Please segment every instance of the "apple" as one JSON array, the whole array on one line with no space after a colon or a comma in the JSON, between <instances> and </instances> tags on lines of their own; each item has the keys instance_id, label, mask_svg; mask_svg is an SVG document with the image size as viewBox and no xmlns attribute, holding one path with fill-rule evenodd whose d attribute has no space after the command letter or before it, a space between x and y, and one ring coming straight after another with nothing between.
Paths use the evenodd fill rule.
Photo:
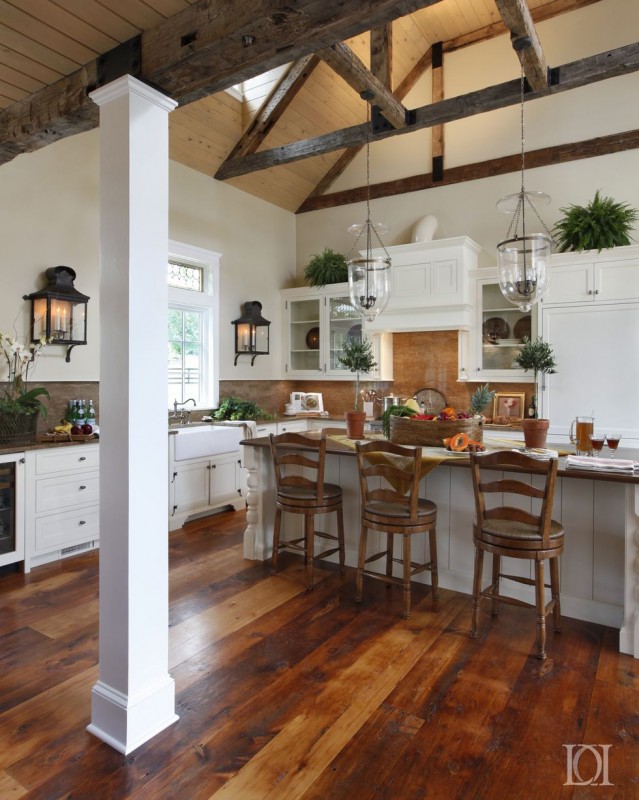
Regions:
<instances>
[{"instance_id":1,"label":"apple","mask_svg":"<svg viewBox=\"0 0 639 800\"><path fill-rule=\"evenodd\" d=\"M77 425L73 425L70 431L71 435L80 435L82 434L82 430L81 426Z\"/></svg>"},{"instance_id":2,"label":"apple","mask_svg":"<svg viewBox=\"0 0 639 800\"><path fill-rule=\"evenodd\" d=\"M93 429L91 425L88 423L84 423L81 427L81 433L85 435L89 435L93 433Z\"/></svg>"}]
</instances>

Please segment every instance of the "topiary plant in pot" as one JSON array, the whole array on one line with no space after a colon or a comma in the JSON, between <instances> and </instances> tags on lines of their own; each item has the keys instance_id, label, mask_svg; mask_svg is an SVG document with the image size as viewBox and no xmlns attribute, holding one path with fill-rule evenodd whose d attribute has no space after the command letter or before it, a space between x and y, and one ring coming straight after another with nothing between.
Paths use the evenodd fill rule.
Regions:
<instances>
[{"instance_id":1,"label":"topiary plant in pot","mask_svg":"<svg viewBox=\"0 0 639 800\"><path fill-rule=\"evenodd\" d=\"M348 282L348 267L346 259L343 255L329 248L325 248L322 253L313 255L304 270L304 277L308 285L312 287L322 287L328 284Z\"/></svg>"},{"instance_id":2,"label":"topiary plant in pot","mask_svg":"<svg viewBox=\"0 0 639 800\"><path fill-rule=\"evenodd\" d=\"M534 377L534 398L535 415L531 418L524 418L522 422L526 447L531 448L544 448L546 444L547 431L549 426L549 419L538 419L538 410L539 406L536 399L538 374L555 374L557 365L551 346L539 337L533 341L525 336L514 362L526 371L533 371Z\"/></svg>"},{"instance_id":3,"label":"topiary plant in pot","mask_svg":"<svg viewBox=\"0 0 639 800\"><path fill-rule=\"evenodd\" d=\"M365 412L361 410L361 401L359 389L360 374L367 374L377 366L377 362L374 360L371 342L363 338L350 338L344 346L342 354L338 356L338 361L356 375L354 405L353 410L345 412L348 438L359 439L363 438L364 425L366 417Z\"/></svg>"},{"instance_id":4,"label":"topiary plant in pot","mask_svg":"<svg viewBox=\"0 0 639 800\"><path fill-rule=\"evenodd\" d=\"M565 215L556 225L552 233L559 252L588 250L593 249L600 251L604 248L627 245L631 243L629 234L638 216L638 212L626 203L618 202L610 197L602 197L597 189L593 200L585 206L573 205L559 210Z\"/></svg>"}]
</instances>

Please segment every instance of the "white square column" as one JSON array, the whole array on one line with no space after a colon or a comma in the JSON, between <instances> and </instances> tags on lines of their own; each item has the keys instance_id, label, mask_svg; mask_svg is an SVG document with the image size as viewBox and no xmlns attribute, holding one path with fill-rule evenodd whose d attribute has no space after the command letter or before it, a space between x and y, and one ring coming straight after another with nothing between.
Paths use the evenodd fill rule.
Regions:
<instances>
[{"instance_id":1,"label":"white square column","mask_svg":"<svg viewBox=\"0 0 639 800\"><path fill-rule=\"evenodd\" d=\"M91 97L100 107L100 589L99 678L92 691L92 720L88 730L123 754L129 753L177 720L174 682L168 672L168 499L167 372L166 349L168 302L167 277L168 241L168 114L177 103L128 75L92 92Z\"/></svg>"}]
</instances>

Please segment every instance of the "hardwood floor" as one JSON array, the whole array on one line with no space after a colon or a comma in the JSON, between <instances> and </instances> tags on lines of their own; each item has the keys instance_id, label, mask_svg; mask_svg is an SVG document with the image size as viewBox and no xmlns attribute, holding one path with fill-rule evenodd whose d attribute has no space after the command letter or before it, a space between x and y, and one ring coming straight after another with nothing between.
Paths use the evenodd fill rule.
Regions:
<instances>
[{"instance_id":1,"label":"hardwood floor","mask_svg":"<svg viewBox=\"0 0 639 800\"><path fill-rule=\"evenodd\" d=\"M411 619L401 619L402 591L375 581L365 582L362 606L354 604L354 570L341 579L335 569L317 569L315 591L306 593L303 565L293 556L282 555L282 572L273 577L266 565L242 559L243 512L229 512L192 524L171 535L170 667L176 683L178 722L126 758L85 732L90 718L90 692L97 676L97 553L87 554L22 573L0 576L0 798L198 800L206 798L308 800L392 800L476 798L531 800L542 798L639 798L639 661L617 653L618 631L564 617L562 634L548 633L548 661L541 663L534 656L535 615L521 608L504 607L495 622L483 608L478 639L470 640L470 597L443 589L435 602L422 586L414 585ZM609 786L567 786L567 745L611 745L608 755ZM597 765L593 751L584 751L577 768L584 782L593 778Z\"/></svg>"}]
</instances>

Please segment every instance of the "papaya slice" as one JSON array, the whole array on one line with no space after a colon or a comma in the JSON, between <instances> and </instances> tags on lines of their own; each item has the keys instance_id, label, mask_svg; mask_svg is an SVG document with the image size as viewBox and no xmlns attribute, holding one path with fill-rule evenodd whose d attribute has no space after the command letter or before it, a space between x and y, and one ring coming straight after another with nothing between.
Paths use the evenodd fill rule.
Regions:
<instances>
[{"instance_id":1,"label":"papaya slice","mask_svg":"<svg viewBox=\"0 0 639 800\"><path fill-rule=\"evenodd\" d=\"M450 442L450 449L453 451L460 452L464 451L467 446L469 442L469 438L466 433L460 432L451 437Z\"/></svg>"},{"instance_id":2,"label":"papaya slice","mask_svg":"<svg viewBox=\"0 0 639 800\"><path fill-rule=\"evenodd\" d=\"M445 438L441 441L443 441L444 446L448 448L450 444L451 438L452 437L447 437L449 438Z\"/></svg>"}]
</instances>

